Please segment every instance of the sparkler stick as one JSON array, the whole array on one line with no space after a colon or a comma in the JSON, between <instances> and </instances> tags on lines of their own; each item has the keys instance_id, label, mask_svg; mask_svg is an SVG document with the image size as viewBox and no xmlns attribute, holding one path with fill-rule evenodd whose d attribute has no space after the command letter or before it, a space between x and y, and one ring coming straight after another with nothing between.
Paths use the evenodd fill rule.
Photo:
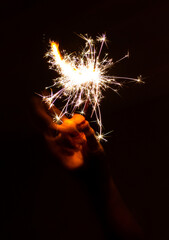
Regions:
<instances>
[{"instance_id":1,"label":"sparkler stick","mask_svg":"<svg viewBox=\"0 0 169 240\"><path fill-rule=\"evenodd\" d=\"M56 116L56 119L59 120L66 114L72 115L78 109L82 114L86 114L87 109L90 104L92 108L91 118L95 114L96 121L99 128L98 139L104 139L102 132L102 120L100 106L100 102L103 97L102 93L105 89L110 88L116 92L118 87L122 85L119 81L121 79L125 79L135 81L141 81L140 77L136 79L130 78L111 76L107 75L108 69L114 65L113 60L108 58L106 54L101 60L100 58L103 47L106 42L106 34L97 37L95 43L92 38L85 35L79 34L80 37L85 40L85 46L82 51L79 55L75 54L70 54L64 53L62 56L59 49L59 44L52 41L50 49L46 55L49 59L50 67L56 71L60 75L54 81L53 87L57 87L58 91L53 94L53 90L49 96L43 96L43 100L49 105L49 108L51 108L56 100L60 98L64 99L66 103L62 109L60 114ZM124 59L129 57L128 53L126 55L116 62L116 63ZM100 42L100 47L97 55L96 46Z\"/></svg>"}]
</instances>

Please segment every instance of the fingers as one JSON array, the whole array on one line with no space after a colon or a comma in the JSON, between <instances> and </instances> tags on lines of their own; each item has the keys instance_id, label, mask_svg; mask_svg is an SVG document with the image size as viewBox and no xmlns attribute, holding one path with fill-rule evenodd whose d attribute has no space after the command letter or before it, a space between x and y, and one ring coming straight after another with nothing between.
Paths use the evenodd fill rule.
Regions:
<instances>
[{"instance_id":1,"label":"fingers","mask_svg":"<svg viewBox=\"0 0 169 240\"><path fill-rule=\"evenodd\" d=\"M64 133L70 134L71 132L73 135L73 132L76 136L78 133L78 129L77 131L76 125L72 119L65 119L61 125L57 125L58 131Z\"/></svg>"},{"instance_id":2,"label":"fingers","mask_svg":"<svg viewBox=\"0 0 169 240\"><path fill-rule=\"evenodd\" d=\"M81 124L85 119L82 115L78 114L74 114L72 118L68 119L66 116L62 116L61 120L62 124L60 125L53 121L53 119L56 115L60 117L61 111L53 105L50 109L48 105L49 104L44 103L46 102L41 100L43 99L37 96L34 96L31 100L31 107L32 107L31 111L33 114L33 119L36 126L40 131L44 133L44 132L49 131L49 135L51 135L51 132L59 131L60 132L70 134L73 136L77 136L79 135L79 131L77 129L77 125ZM46 95L47 97L47 93L44 93L44 99Z\"/></svg>"},{"instance_id":3,"label":"fingers","mask_svg":"<svg viewBox=\"0 0 169 240\"><path fill-rule=\"evenodd\" d=\"M55 114L60 115L61 111L54 106L53 106L49 109L48 105L43 102L41 98L37 97L33 97L32 100L33 112L34 118L36 125L43 134L48 141L51 142L56 145L56 143L61 147L71 151L69 152L75 151L79 151L82 147L82 146L86 145L90 152L102 148L100 143L98 142L94 131L90 126L89 122L85 120L85 117L79 114L74 114L72 118L70 119L69 119L65 116L62 117L62 124L56 124L53 120L53 115Z\"/></svg>"},{"instance_id":4,"label":"fingers","mask_svg":"<svg viewBox=\"0 0 169 240\"><path fill-rule=\"evenodd\" d=\"M73 153L77 152L82 150L82 143L84 143L80 140L74 139L67 134L60 133L56 136L51 136L47 134L46 133L45 138L48 144L54 153L55 151L57 156L60 152L64 155L73 155Z\"/></svg>"},{"instance_id":5,"label":"fingers","mask_svg":"<svg viewBox=\"0 0 169 240\"><path fill-rule=\"evenodd\" d=\"M95 134L95 132L91 127L88 121L84 120L86 121L84 121L80 124L79 124L77 128L78 128L79 131L84 133L86 138L87 146L89 152L93 152L94 153L99 152L97 153L102 152L103 152L103 148L99 141L98 140Z\"/></svg>"},{"instance_id":6,"label":"fingers","mask_svg":"<svg viewBox=\"0 0 169 240\"><path fill-rule=\"evenodd\" d=\"M76 137L80 135L80 133L78 129L78 126L82 124L83 123L85 123L85 119L82 115L78 114L74 114L72 118L70 119L64 119L62 124L61 125L57 125L58 131L62 132L63 133L69 134L73 137Z\"/></svg>"},{"instance_id":7,"label":"fingers","mask_svg":"<svg viewBox=\"0 0 169 240\"><path fill-rule=\"evenodd\" d=\"M86 121L86 120L81 123L82 124L77 125L77 129L81 132L85 132L84 133L86 136L87 137L91 135L95 135L95 133L93 129L91 127L88 121Z\"/></svg>"},{"instance_id":8,"label":"fingers","mask_svg":"<svg viewBox=\"0 0 169 240\"><path fill-rule=\"evenodd\" d=\"M86 121L84 116L83 116L79 114L74 114L72 118L72 120L76 123L74 124L78 125Z\"/></svg>"}]
</instances>

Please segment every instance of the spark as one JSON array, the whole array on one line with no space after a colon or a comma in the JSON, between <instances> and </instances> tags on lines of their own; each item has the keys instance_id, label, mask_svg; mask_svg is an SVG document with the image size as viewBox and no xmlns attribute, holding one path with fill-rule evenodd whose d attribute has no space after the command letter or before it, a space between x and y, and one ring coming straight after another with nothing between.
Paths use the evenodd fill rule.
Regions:
<instances>
[{"instance_id":1,"label":"spark","mask_svg":"<svg viewBox=\"0 0 169 240\"><path fill-rule=\"evenodd\" d=\"M56 122L60 121L63 116L67 113L72 114L78 110L81 114L85 115L88 105L92 107L91 116L95 115L96 120L99 130L98 137L97 135L98 140L105 139L102 133L102 127L103 129L102 120L100 106L101 99L103 98L102 92L108 88L110 88L117 92L117 87L120 87L122 85L119 81L122 79L133 80L137 82L141 82L141 78L128 78L112 76L108 76L108 71L114 64L112 60L108 58L108 54L105 54L101 60L101 53L104 45L107 41L106 34L103 34L97 37L95 41L92 37L88 37L87 35L78 34L85 42L85 46L79 54L73 53L69 54L65 52L62 55L59 49L59 43L51 41L50 44L50 49L46 55L49 59L50 68L55 70L59 76L54 80L54 84L47 88L55 87L59 89L54 94L52 90L50 96L43 96L43 100L49 105L49 108L51 108L56 100L62 97L66 103L63 107L59 116L58 115L54 118ZM129 53L128 53L119 60L114 63L116 63L124 59L129 57ZM97 47L99 43L99 48Z\"/></svg>"},{"instance_id":2,"label":"spark","mask_svg":"<svg viewBox=\"0 0 169 240\"><path fill-rule=\"evenodd\" d=\"M96 133L96 137L98 140L99 141L103 140L103 141L107 142L107 138L106 140L107 135L113 132L113 131L114 130L110 131L105 134L101 133L103 134Z\"/></svg>"},{"instance_id":3,"label":"spark","mask_svg":"<svg viewBox=\"0 0 169 240\"><path fill-rule=\"evenodd\" d=\"M61 124L62 122L61 118L56 112L53 117L53 121L57 123L57 124Z\"/></svg>"}]
</instances>

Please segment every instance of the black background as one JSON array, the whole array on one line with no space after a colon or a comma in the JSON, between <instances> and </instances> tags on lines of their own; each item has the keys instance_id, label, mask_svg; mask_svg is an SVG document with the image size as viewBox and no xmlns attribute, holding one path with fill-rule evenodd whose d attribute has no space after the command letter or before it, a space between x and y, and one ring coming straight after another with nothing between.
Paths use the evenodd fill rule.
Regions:
<instances>
[{"instance_id":1,"label":"black background","mask_svg":"<svg viewBox=\"0 0 169 240\"><path fill-rule=\"evenodd\" d=\"M164 240L169 238L168 222L168 213L169 191L168 178L169 160L168 156L169 122L168 114L169 106L169 1L137 1L132 0L122 1L81 1L77 2L51 1L7 1L1 5L1 85L1 99L0 103L1 111L1 141L10 142L20 138L24 138L33 133L32 131L27 113L29 99L35 92L39 92L51 83L54 75L48 68L47 61L43 57L48 47L49 39L59 41L61 48L72 52L80 49L84 42L73 33L87 33L94 37L99 34L106 32L108 40L108 49L105 48L111 58L117 60L130 51L130 58L118 64L111 70L112 74L122 76L135 77L142 74L145 84L129 83L120 90L119 95L109 90L104 93L105 97L101 106L105 131L115 130L107 139L108 143L103 143L111 164L113 177L124 199L131 210L145 230L150 239L157 239Z\"/></svg>"}]
</instances>

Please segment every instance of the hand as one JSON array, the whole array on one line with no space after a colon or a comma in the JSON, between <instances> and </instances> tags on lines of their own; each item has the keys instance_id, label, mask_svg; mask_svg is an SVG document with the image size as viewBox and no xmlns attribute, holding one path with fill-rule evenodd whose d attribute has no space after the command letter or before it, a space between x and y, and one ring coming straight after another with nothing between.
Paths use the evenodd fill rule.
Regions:
<instances>
[{"instance_id":1,"label":"hand","mask_svg":"<svg viewBox=\"0 0 169 240\"><path fill-rule=\"evenodd\" d=\"M34 97L32 100L33 111L35 123L44 137L50 151L66 168L73 170L85 165L86 161L86 156L92 154L91 160L93 159L93 154L96 154L100 155L103 151L101 144L97 140L94 131L82 115L76 114L70 119L63 115L62 122L60 125L53 122L52 114L57 113L59 116L60 112L55 106L48 110L48 106L38 97ZM80 178L84 178L87 185L98 214L104 219L104 223L107 224L106 229L111 236L112 233L112 239L114 236L114 232L121 239L142 239L142 233L140 228L123 202L107 168L106 161L102 157L94 159L95 161L90 161L89 167L87 173L84 177L80 170ZM77 175L79 178L79 171L75 171Z\"/></svg>"},{"instance_id":2,"label":"hand","mask_svg":"<svg viewBox=\"0 0 169 240\"><path fill-rule=\"evenodd\" d=\"M103 152L103 149L101 145L97 140L94 130L91 128L89 123L85 119L85 117L79 114L74 114L72 118L68 119L65 115L61 118L62 124L58 124L53 121L52 114L54 115L54 113L58 115L61 113L54 105L50 110L48 107L40 98L36 97L32 99L32 103L35 122L45 139L49 149L56 158L66 167L70 169L74 169L84 165L85 163L85 159L89 154L94 153Z\"/></svg>"}]
</instances>

